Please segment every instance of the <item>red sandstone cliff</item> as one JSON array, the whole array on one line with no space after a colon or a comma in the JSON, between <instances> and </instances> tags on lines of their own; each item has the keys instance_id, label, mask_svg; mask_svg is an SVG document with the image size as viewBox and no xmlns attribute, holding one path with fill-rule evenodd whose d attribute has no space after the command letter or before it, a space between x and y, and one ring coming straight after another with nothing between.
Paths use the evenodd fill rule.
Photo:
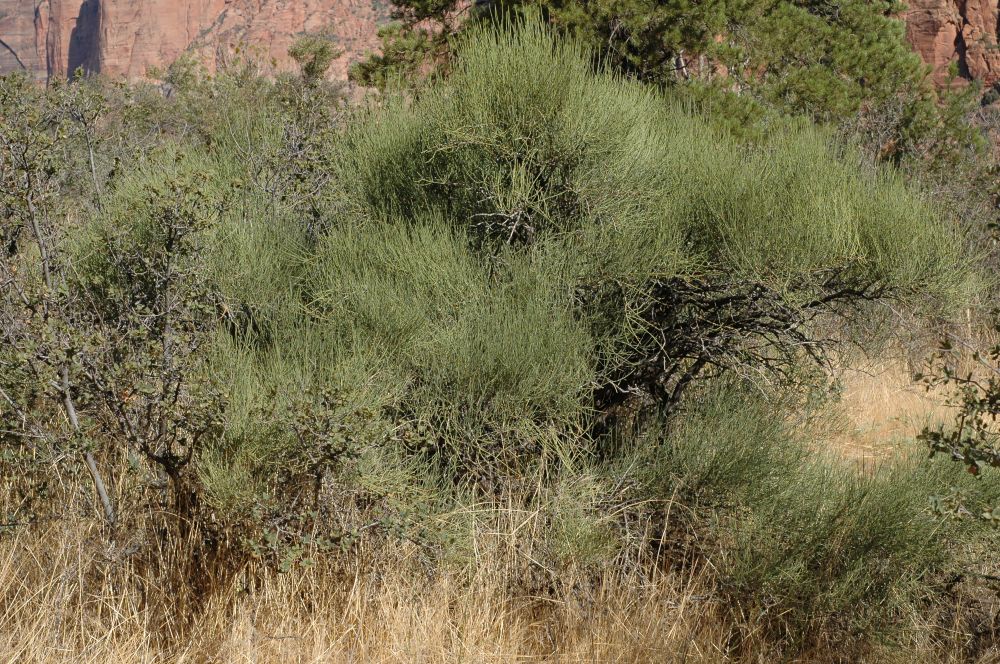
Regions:
<instances>
[{"instance_id":1,"label":"red sandstone cliff","mask_svg":"<svg viewBox=\"0 0 1000 664\"><path fill-rule=\"evenodd\" d=\"M962 78L981 79L989 86L1000 80L1000 47L998 43L998 0L909 0L906 14L907 36L914 48L933 69L935 79L939 84L948 80L950 63L955 63Z\"/></svg>"},{"instance_id":2,"label":"red sandstone cliff","mask_svg":"<svg viewBox=\"0 0 1000 664\"><path fill-rule=\"evenodd\" d=\"M273 61L281 68L289 67L288 46L303 32L326 31L333 35L343 54L334 64L332 74L343 78L350 63L377 45L376 27L388 18L387 0L0 0L0 72L24 67L40 80L65 75L80 66L88 70L133 78L144 76L149 67L167 65L185 51L193 52L212 70L239 45L252 47L267 62Z\"/></svg>"}]
</instances>

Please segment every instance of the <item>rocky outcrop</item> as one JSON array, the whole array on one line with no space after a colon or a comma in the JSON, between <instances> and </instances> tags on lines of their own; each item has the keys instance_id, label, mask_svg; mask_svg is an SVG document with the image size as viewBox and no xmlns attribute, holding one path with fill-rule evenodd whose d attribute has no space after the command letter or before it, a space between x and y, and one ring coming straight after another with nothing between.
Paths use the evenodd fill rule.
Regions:
<instances>
[{"instance_id":1,"label":"rocky outcrop","mask_svg":"<svg viewBox=\"0 0 1000 664\"><path fill-rule=\"evenodd\" d=\"M184 52L191 52L212 71L237 53L251 51L263 62L278 69L289 68L288 47L303 32L329 32L344 54L334 63L331 72L334 77L345 78L348 66L377 45L376 28L388 18L388 0L0 0L0 72L24 68L41 80L68 75L77 68L135 79L146 75L148 68L166 66Z\"/></svg>"},{"instance_id":2,"label":"rocky outcrop","mask_svg":"<svg viewBox=\"0 0 1000 664\"><path fill-rule=\"evenodd\" d=\"M931 67L935 81L940 84L946 83L950 77L949 69L955 64L961 79L980 79L988 86L1000 81L1000 48L998 44L998 0L910 0L905 15L908 39L914 48Z\"/></svg>"}]
</instances>

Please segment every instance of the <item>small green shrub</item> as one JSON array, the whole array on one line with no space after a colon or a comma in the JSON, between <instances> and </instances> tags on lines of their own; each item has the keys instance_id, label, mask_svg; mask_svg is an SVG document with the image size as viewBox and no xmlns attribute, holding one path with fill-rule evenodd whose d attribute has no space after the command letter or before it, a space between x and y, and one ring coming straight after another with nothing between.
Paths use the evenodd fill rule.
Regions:
<instances>
[{"instance_id":1,"label":"small green shrub","mask_svg":"<svg viewBox=\"0 0 1000 664\"><path fill-rule=\"evenodd\" d=\"M899 460L865 476L835 461L809 452L805 441L799 440L760 396L730 388L705 394L706 399L659 437L659 445L640 448L638 459L630 455L628 463L640 466L645 497L669 501L667 509L684 525L681 529L698 533L698 552L711 560L721 587L747 619L768 629L770 637L795 650L836 647L840 653L861 652L879 641L902 638L903 614L930 599L937 581L962 570L966 562L954 554L992 535L961 522L944 519L932 510L928 498L944 481L983 497L992 490L956 469L933 465L921 460Z\"/></svg>"}]
</instances>

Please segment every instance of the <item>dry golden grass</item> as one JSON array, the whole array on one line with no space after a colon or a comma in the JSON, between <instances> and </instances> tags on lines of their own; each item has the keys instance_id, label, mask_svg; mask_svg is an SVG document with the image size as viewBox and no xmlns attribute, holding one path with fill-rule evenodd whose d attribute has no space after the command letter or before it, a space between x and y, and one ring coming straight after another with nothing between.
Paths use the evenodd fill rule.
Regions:
<instances>
[{"instance_id":1,"label":"dry golden grass","mask_svg":"<svg viewBox=\"0 0 1000 664\"><path fill-rule=\"evenodd\" d=\"M840 364L845 367L838 377L842 390L840 397L824 414L824 421L834 424L829 443L832 451L865 468L914 450L914 438L925 428L948 424L954 421L957 412L946 404L952 389L940 386L929 391L914 380L914 374L925 369L923 365L940 338L919 338L916 351L899 346L886 348L878 357L848 357ZM974 325L970 313L969 322L958 334L949 335L955 348L952 363L959 372L987 377L993 371L986 363L975 359L975 352L999 344L1000 340L994 331Z\"/></svg>"},{"instance_id":2,"label":"dry golden grass","mask_svg":"<svg viewBox=\"0 0 1000 664\"><path fill-rule=\"evenodd\" d=\"M953 411L945 405L945 393L939 390L930 392L913 381L913 374L902 360L892 358L876 360L844 371L840 378L843 391L839 402L831 406L831 414L839 429L830 440L832 449L846 458L866 466L886 460L914 448L913 438L925 427L947 422L954 417Z\"/></svg>"},{"instance_id":3,"label":"dry golden grass","mask_svg":"<svg viewBox=\"0 0 1000 664\"><path fill-rule=\"evenodd\" d=\"M935 327L897 311L892 319L893 331L887 331L892 339L874 354L856 349L845 342L831 360L838 369L834 377L841 388L839 398L823 409L822 445L824 449L865 469L922 448L914 444L914 438L925 428L953 422L957 412L945 404L951 389L941 386L930 391L913 379L917 372L928 373L928 361L933 359L943 339L949 340L954 348L949 361L958 371L986 375L991 372L987 363L975 359L974 355L1000 343L1000 335L980 313L968 308L965 313L949 325ZM836 338L843 331L835 328L829 335ZM931 368L929 373L938 374L938 370Z\"/></svg>"},{"instance_id":4,"label":"dry golden grass","mask_svg":"<svg viewBox=\"0 0 1000 664\"><path fill-rule=\"evenodd\" d=\"M597 581L542 596L510 593L513 548L483 539L479 555L490 559L469 569L426 574L407 550L363 552L351 566L320 565L283 574L256 574L248 568L214 590L194 615L170 615L180 609L162 589L148 587L152 575L107 544L96 526L62 524L40 532L26 532L0 541L0 660L23 662L528 662L728 662L722 654L727 634L698 572L682 578L665 574L651 580L609 570Z\"/></svg>"},{"instance_id":5,"label":"dry golden grass","mask_svg":"<svg viewBox=\"0 0 1000 664\"><path fill-rule=\"evenodd\" d=\"M197 607L182 595L185 579L171 578L172 570L152 568L109 543L99 527L85 521L66 522L0 539L0 661L35 663L286 663L434 663L505 664L510 662L599 663L846 662L834 642L790 660L763 640L751 612L722 601L713 589L710 563L692 571L646 575L607 568L598 578L584 578L564 569L548 593L524 592L521 575L530 562L511 530L481 533L477 538L474 563L451 569L426 570L409 547L377 550L365 545L345 563L328 562L282 574L242 568L214 587ZM966 636L956 628L954 645L932 637L924 615L913 614L906 639L857 661L896 663L969 661L948 655ZM521 514L497 514L494 524L523 522Z\"/></svg>"}]
</instances>

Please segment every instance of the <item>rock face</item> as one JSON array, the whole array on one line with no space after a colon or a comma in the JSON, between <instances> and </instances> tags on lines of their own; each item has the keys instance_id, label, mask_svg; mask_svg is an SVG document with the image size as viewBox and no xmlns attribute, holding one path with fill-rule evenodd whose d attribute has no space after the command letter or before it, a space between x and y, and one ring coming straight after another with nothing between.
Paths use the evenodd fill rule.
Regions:
<instances>
[{"instance_id":1,"label":"rock face","mask_svg":"<svg viewBox=\"0 0 1000 664\"><path fill-rule=\"evenodd\" d=\"M956 63L961 79L981 79L988 86L1000 81L1000 47L998 43L998 0L910 0L905 15L908 39L915 49L932 68L935 81L940 84L948 81L951 64Z\"/></svg>"},{"instance_id":2,"label":"rock face","mask_svg":"<svg viewBox=\"0 0 1000 664\"><path fill-rule=\"evenodd\" d=\"M376 28L388 19L389 0L0 0L0 73L25 68L41 81L68 75L78 67L115 76L142 78L150 67L166 67L184 52L191 52L212 71L243 48L280 70L291 66L286 52L297 36L305 32L327 32L334 37L343 54L333 65L331 74L343 79L350 64L377 45Z\"/></svg>"},{"instance_id":3,"label":"rock face","mask_svg":"<svg viewBox=\"0 0 1000 664\"><path fill-rule=\"evenodd\" d=\"M46 64L45 44L44 39L39 40L35 30L36 0L1 0L0 5L0 71L5 72L21 68L34 72L45 72Z\"/></svg>"}]
</instances>

